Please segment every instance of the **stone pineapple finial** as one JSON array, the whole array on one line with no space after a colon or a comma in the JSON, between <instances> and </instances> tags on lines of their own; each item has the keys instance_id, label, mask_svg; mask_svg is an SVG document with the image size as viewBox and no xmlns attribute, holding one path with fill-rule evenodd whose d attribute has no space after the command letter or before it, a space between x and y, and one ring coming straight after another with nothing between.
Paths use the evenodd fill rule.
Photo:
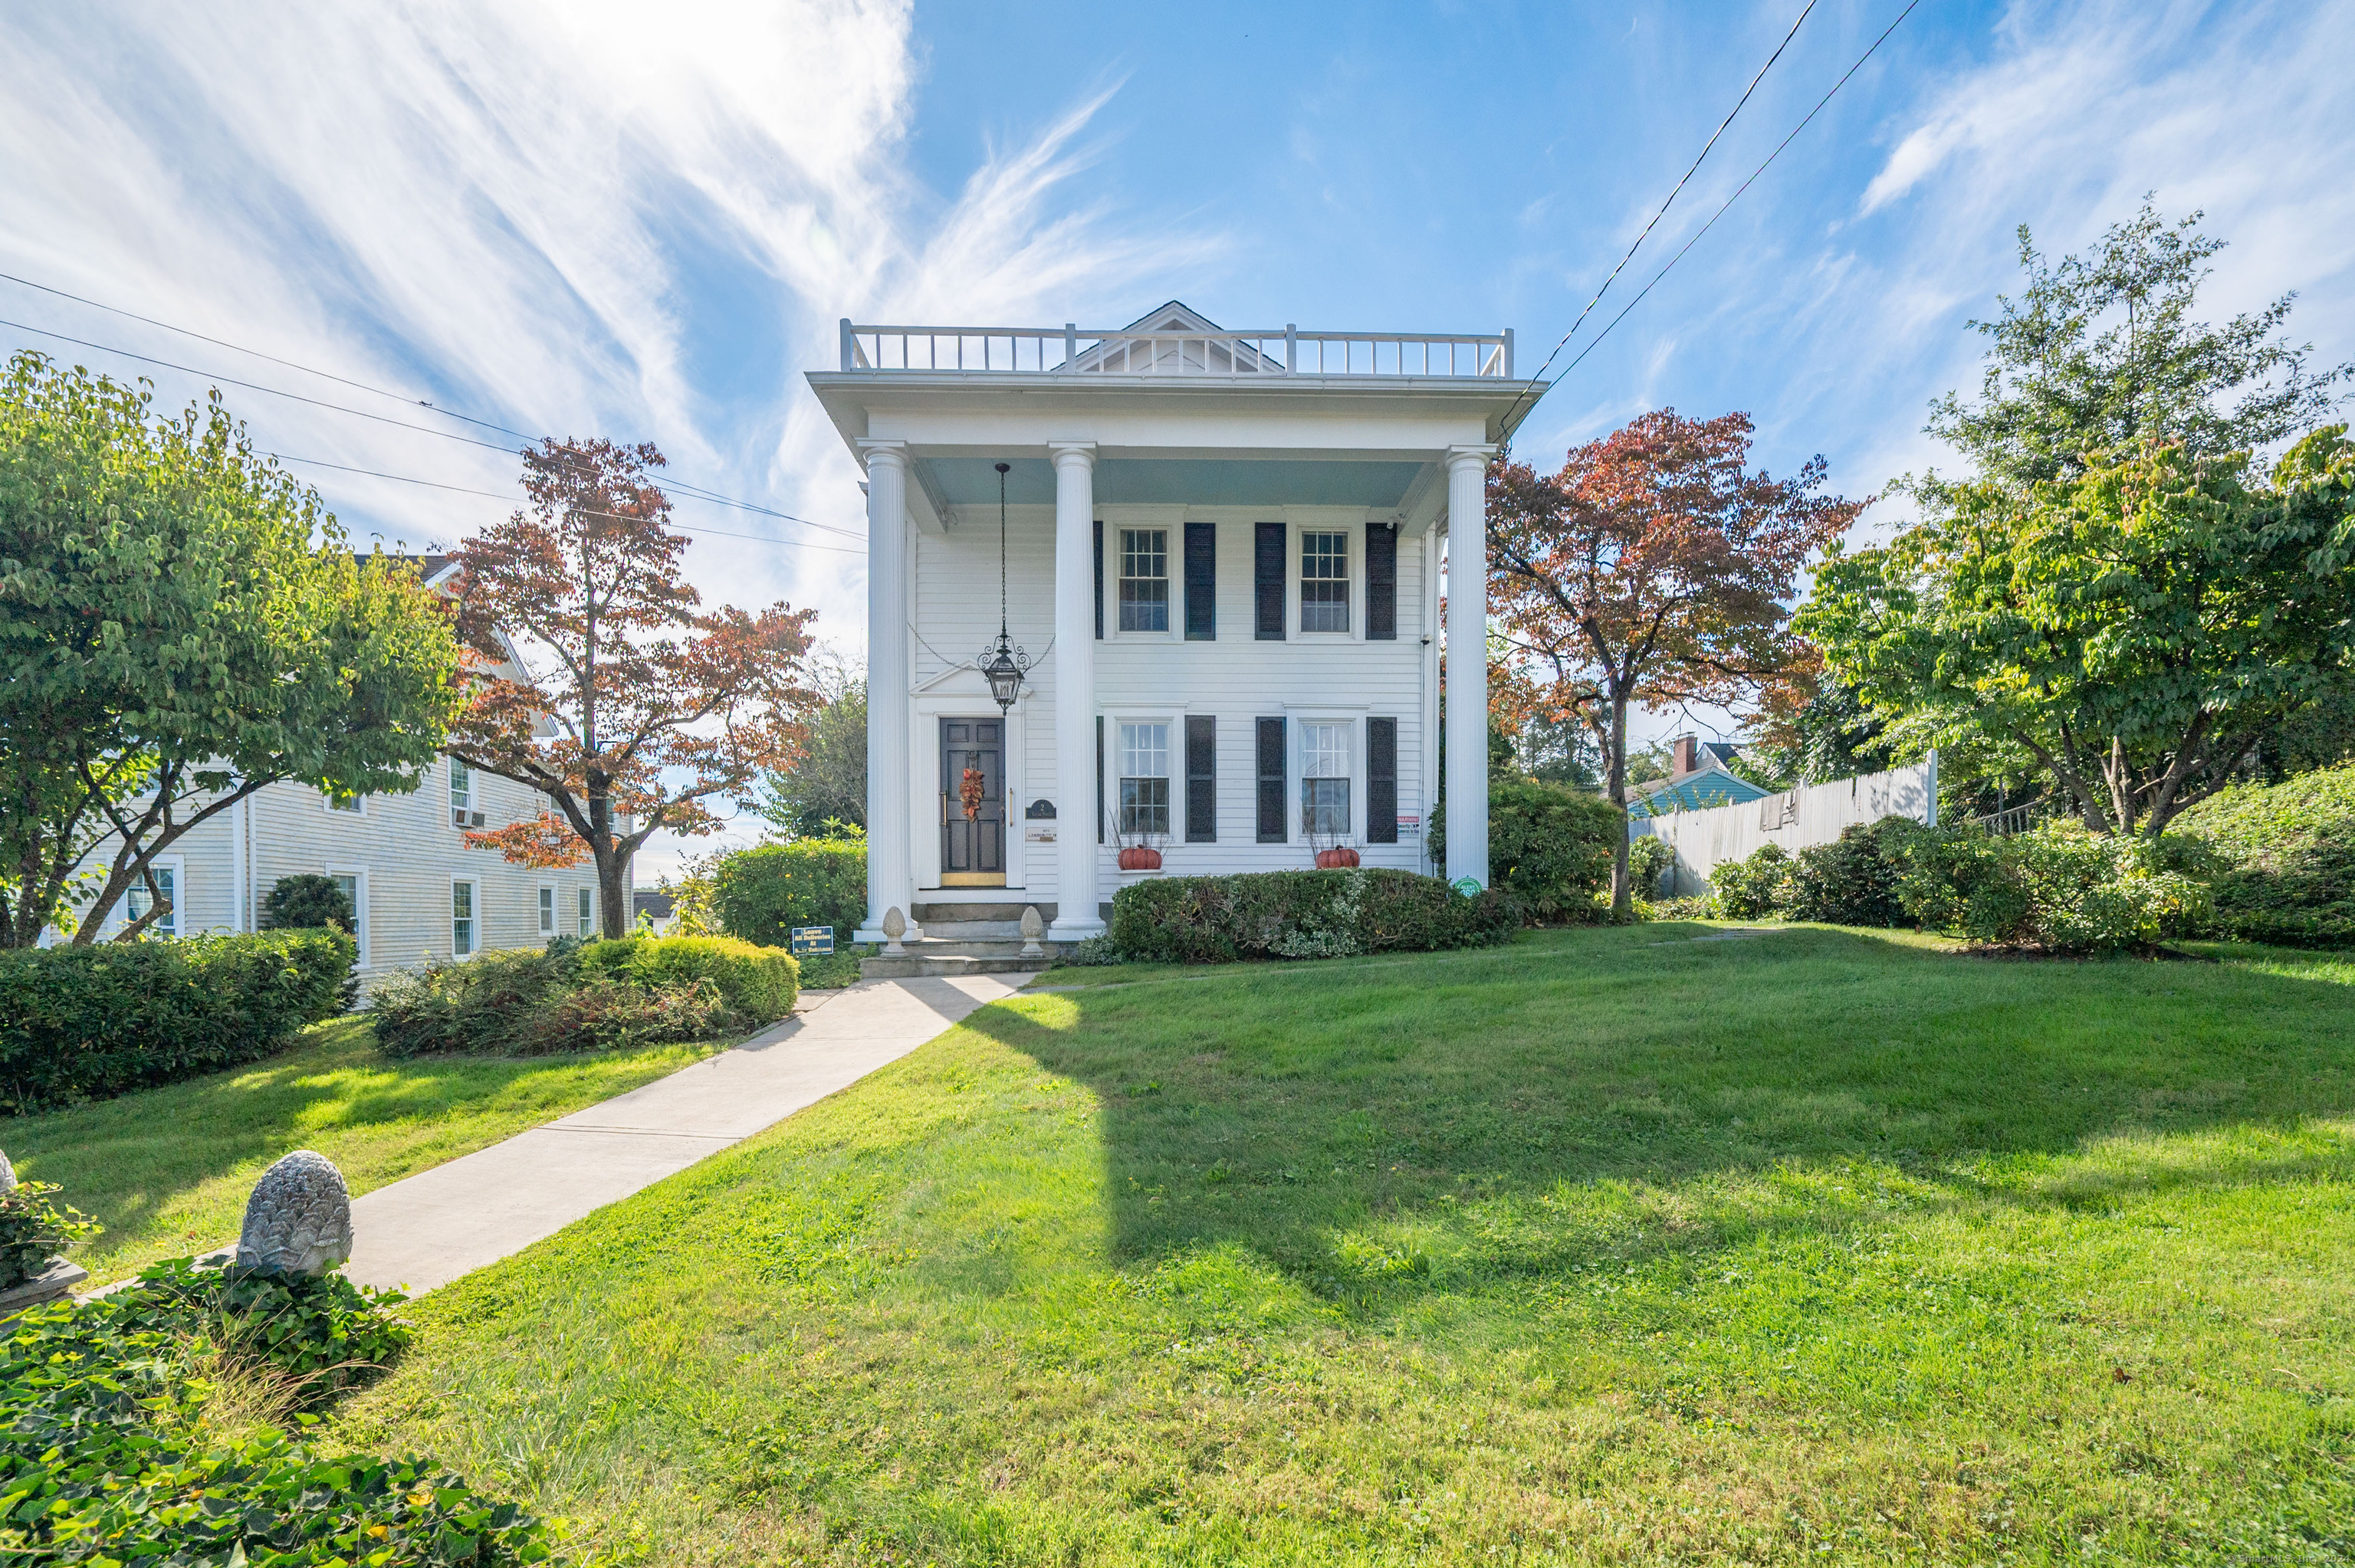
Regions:
<instances>
[{"instance_id":1,"label":"stone pineapple finial","mask_svg":"<svg viewBox=\"0 0 2355 1568\"><path fill-rule=\"evenodd\" d=\"M1044 923L1036 906L1026 906L1020 917L1019 927L1023 941L1020 956L1027 958L1043 957L1044 951L1040 940L1044 931Z\"/></svg>"},{"instance_id":2,"label":"stone pineapple finial","mask_svg":"<svg viewBox=\"0 0 2355 1568\"><path fill-rule=\"evenodd\" d=\"M235 1266L319 1277L350 1257L353 1235L349 1195L344 1180L333 1163L314 1151L301 1150L282 1158L262 1175L248 1200Z\"/></svg>"},{"instance_id":3,"label":"stone pineapple finial","mask_svg":"<svg viewBox=\"0 0 2355 1568\"><path fill-rule=\"evenodd\" d=\"M881 924L881 928L887 939L883 951L886 956L903 956L906 951L900 941L907 928L906 919L899 907L895 906L888 908Z\"/></svg>"},{"instance_id":4,"label":"stone pineapple finial","mask_svg":"<svg viewBox=\"0 0 2355 1568\"><path fill-rule=\"evenodd\" d=\"M18 1180L10 1162L6 1158L4 1152L0 1152L0 1193L4 1193L16 1188L18 1184Z\"/></svg>"}]
</instances>

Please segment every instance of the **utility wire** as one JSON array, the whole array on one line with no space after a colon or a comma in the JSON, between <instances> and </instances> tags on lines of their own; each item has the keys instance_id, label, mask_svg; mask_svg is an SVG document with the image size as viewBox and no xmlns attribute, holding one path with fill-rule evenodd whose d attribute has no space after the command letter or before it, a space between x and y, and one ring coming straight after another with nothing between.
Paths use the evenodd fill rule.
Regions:
<instances>
[{"instance_id":1,"label":"utility wire","mask_svg":"<svg viewBox=\"0 0 2355 1568\"><path fill-rule=\"evenodd\" d=\"M1654 229L1754 92L1761 81L1787 48L1818 0L1808 0L1781 43L1751 79L1744 91L1625 253L1553 348L1534 376L1527 378L1531 383L1540 381ZM1529 390L1525 385L1500 422L1500 429L1508 429Z\"/></svg>"},{"instance_id":2,"label":"utility wire","mask_svg":"<svg viewBox=\"0 0 2355 1568\"><path fill-rule=\"evenodd\" d=\"M1844 73L1791 132L1645 286L1564 368L1565 376L1608 336L1611 331L1651 291L1774 161L1919 4L1921 0L1910 0L1902 11Z\"/></svg>"},{"instance_id":3,"label":"utility wire","mask_svg":"<svg viewBox=\"0 0 2355 1568\"><path fill-rule=\"evenodd\" d=\"M277 452L264 454L284 462L321 468L486 498L511 504L516 497L467 487ZM779 540L766 535L754 535L683 524L679 529L684 535L713 535L792 547L865 556L865 550L798 540ZM626 521L641 521L593 508L567 508L581 514Z\"/></svg>"},{"instance_id":4,"label":"utility wire","mask_svg":"<svg viewBox=\"0 0 2355 1568\"><path fill-rule=\"evenodd\" d=\"M0 279L252 356L517 439L527 443L546 440L391 391L62 291L11 274L0 273ZM477 447L514 454L513 448L334 404L276 388L225 376L155 357L18 323L0 320L0 324L233 386ZM738 499L674 478L664 488L698 500L770 516L851 538L863 537L858 531L820 523Z\"/></svg>"}]
</instances>

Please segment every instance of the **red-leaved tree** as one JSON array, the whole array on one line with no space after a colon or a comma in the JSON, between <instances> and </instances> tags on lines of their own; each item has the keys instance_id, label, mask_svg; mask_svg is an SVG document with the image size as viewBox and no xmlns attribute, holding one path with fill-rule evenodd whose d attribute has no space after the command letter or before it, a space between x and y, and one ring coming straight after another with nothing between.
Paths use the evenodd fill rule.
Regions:
<instances>
[{"instance_id":1,"label":"red-leaved tree","mask_svg":"<svg viewBox=\"0 0 2355 1568\"><path fill-rule=\"evenodd\" d=\"M457 623L467 652L467 708L450 737L450 755L546 794L550 805L533 817L465 834L470 844L501 850L511 863L543 866L595 863L603 935L619 938L629 927L624 879L632 855L656 831L707 834L721 826L713 803L745 797L761 776L794 762L812 694L802 680L812 612L777 604L755 615L730 605L707 612L678 568L687 539L664 528L670 503L647 474L666 461L651 443L627 447L595 440L544 442L524 453L527 507L458 547Z\"/></svg>"},{"instance_id":2,"label":"red-leaved tree","mask_svg":"<svg viewBox=\"0 0 2355 1568\"><path fill-rule=\"evenodd\" d=\"M1540 477L1528 464L1503 462L1490 471L1489 501L1492 615L1550 715L1583 721L1603 752L1611 801L1626 805L1627 716L1630 705L1730 704L1789 666L1795 655L1785 604L1807 557L1847 528L1868 503L1818 494L1827 468L1819 456L1787 481L1745 469L1753 426L1742 412L1698 421L1662 408L1570 452L1560 473ZM1614 912L1623 917L1632 909L1625 842L1616 853L1613 888Z\"/></svg>"}]
</instances>

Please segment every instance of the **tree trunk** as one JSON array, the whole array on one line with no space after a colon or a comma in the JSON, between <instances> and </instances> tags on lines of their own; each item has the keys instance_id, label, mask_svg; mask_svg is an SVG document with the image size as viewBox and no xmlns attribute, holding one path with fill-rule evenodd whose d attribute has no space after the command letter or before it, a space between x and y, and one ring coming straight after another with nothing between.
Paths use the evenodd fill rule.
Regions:
<instances>
[{"instance_id":1,"label":"tree trunk","mask_svg":"<svg viewBox=\"0 0 2355 1568\"><path fill-rule=\"evenodd\" d=\"M1627 696L1614 693L1612 696L1612 715L1608 764L1608 788L1611 802L1625 811L1626 796ZM1615 843L1612 878L1612 916L1614 923L1624 923L1633 918L1629 837L1624 824Z\"/></svg>"},{"instance_id":2,"label":"tree trunk","mask_svg":"<svg viewBox=\"0 0 2355 1568\"><path fill-rule=\"evenodd\" d=\"M603 935L610 939L627 936L631 927L624 876L628 858L621 853L609 851L597 856L601 921Z\"/></svg>"}]
</instances>

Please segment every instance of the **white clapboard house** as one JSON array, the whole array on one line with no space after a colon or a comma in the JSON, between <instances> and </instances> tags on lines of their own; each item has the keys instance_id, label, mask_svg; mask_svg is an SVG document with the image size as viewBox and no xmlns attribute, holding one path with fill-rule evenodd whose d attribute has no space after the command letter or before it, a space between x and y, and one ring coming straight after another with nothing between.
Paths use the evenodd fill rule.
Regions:
<instances>
[{"instance_id":1,"label":"white clapboard house","mask_svg":"<svg viewBox=\"0 0 2355 1568\"><path fill-rule=\"evenodd\" d=\"M556 935L594 936L597 914L593 865L546 871L512 864L496 851L468 847L464 832L532 818L548 802L536 791L445 757L435 759L416 792L333 799L291 781L266 785L183 835L155 863L158 883L172 908L148 930L155 938L260 930L265 900L281 877L307 873L334 877L350 896L357 916L357 970L364 990L394 969L501 948L539 946ZM151 906L144 888L135 886L109 916L98 938L111 938ZM427 556L417 563L428 587L444 588L457 569L446 557ZM84 867L97 870L110 862L119 844L110 834L85 857Z\"/></svg>"},{"instance_id":2,"label":"white clapboard house","mask_svg":"<svg viewBox=\"0 0 2355 1568\"><path fill-rule=\"evenodd\" d=\"M1033 905L1062 942L1102 932L1116 889L1141 877L1308 868L1317 849L1354 850L1361 863L1487 882L1484 497L1486 463L1542 388L1514 377L1511 335L1226 330L1176 302L1117 330L841 325L839 367L807 379L866 471L869 540L869 891L862 940L878 940L893 908L917 935L981 937ZM1439 796L1443 561L1459 562L1447 613L1455 647L1445 867L1426 860L1422 832ZM996 702L981 666L999 633L1003 620L1030 665L1010 706ZM1158 852L1158 869L1122 868L1124 847Z\"/></svg>"}]
</instances>

